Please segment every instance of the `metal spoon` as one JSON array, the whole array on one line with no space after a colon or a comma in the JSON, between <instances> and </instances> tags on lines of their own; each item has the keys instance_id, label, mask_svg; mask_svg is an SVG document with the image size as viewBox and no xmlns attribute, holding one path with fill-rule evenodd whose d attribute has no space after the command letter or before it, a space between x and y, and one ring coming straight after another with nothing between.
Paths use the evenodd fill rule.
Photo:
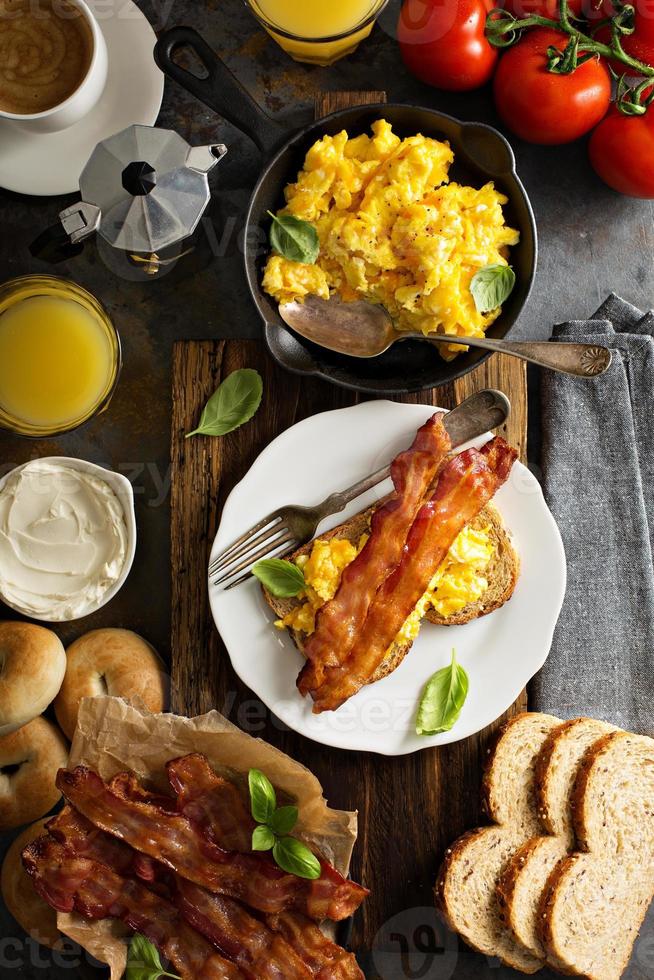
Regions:
<instances>
[{"instance_id":1,"label":"metal spoon","mask_svg":"<svg viewBox=\"0 0 654 980\"><path fill-rule=\"evenodd\" d=\"M360 358L373 358L385 352L397 341L416 339L438 344L459 344L511 355L545 368L587 378L597 376L605 372L611 364L612 355L609 349L598 345L578 343L524 342L472 337L455 337L444 335L398 332L389 313L381 306L361 301L345 303L334 297L327 301L314 297L307 297L304 303L294 302L280 305L279 312L283 320L300 336L330 350Z\"/></svg>"}]
</instances>

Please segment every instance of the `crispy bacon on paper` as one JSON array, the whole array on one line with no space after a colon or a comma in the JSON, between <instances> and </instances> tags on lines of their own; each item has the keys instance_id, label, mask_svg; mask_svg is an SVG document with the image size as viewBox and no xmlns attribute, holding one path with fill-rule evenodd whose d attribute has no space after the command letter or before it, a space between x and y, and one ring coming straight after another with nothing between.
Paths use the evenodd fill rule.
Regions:
<instances>
[{"instance_id":1,"label":"crispy bacon on paper","mask_svg":"<svg viewBox=\"0 0 654 980\"><path fill-rule=\"evenodd\" d=\"M181 812L204 829L212 841L224 848L228 842L232 845L231 849L244 853L251 853L251 837L255 824L244 802L243 796L233 784L214 773L205 756L198 754L192 754L170 762L167 767L169 778L174 789L179 793L178 804ZM308 889L307 905L311 919L335 918L329 911L332 904L332 891L338 888L344 880L338 871L321 858L322 874L320 879L305 884ZM361 886L346 882L364 897L369 892ZM234 818L236 814L246 832L237 831ZM272 864L272 857L268 853L261 855L261 860Z\"/></svg>"},{"instance_id":2,"label":"crispy bacon on paper","mask_svg":"<svg viewBox=\"0 0 654 980\"><path fill-rule=\"evenodd\" d=\"M69 802L97 827L118 838L182 876L211 891L239 899L251 907L265 913L272 913L294 908L317 920L328 918L337 921L347 918L357 909L367 894L363 887L347 880L326 862L321 862L322 874L319 880L310 881L285 873L264 854L241 854L221 848L185 815L173 812L143 798L132 777L125 777L106 784L99 775L86 767L80 766L71 771L59 770L56 784Z\"/></svg>"},{"instance_id":3,"label":"crispy bacon on paper","mask_svg":"<svg viewBox=\"0 0 654 980\"><path fill-rule=\"evenodd\" d=\"M436 413L418 431L411 447L397 456L391 464L391 475L395 489L393 497L372 515L370 535L364 547L354 561L344 569L339 587L333 599L318 609L315 632L307 638L304 648L307 661L298 678L298 688L303 695L313 691L322 683L327 668L339 666L346 659L356 640L376 593L389 570L398 564L410 527L427 492L451 447L450 439L443 423L443 413Z\"/></svg>"},{"instance_id":4,"label":"crispy bacon on paper","mask_svg":"<svg viewBox=\"0 0 654 980\"><path fill-rule=\"evenodd\" d=\"M101 863L71 855L61 843L51 836L44 836L29 845L23 853L23 862L38 894L50 905L62 912L76 912L89 919L117 918L149 939L171 963L184 980L249 980L239 967L223 958L208 940L187 924L178 908L134 879L126 879Z\"/></svg>"},{"instance_id":5,"label":"crispy bacon on paper","mask_svg":"<svg viewBox=\"0 0 654 980\"><path fill-rule=\"evenodd\" d=\"M410 530L401 561L380 587L348 657L342 665L328 668L322 685L312 692L315 713L336 709L368 683L403 625L428 587L434 575L460 531L476 516L506 480L518 453L497 436L480 450L470 449L451 459L442 469L434 494L420 509Z\"/></svg>"},{"instance_id":6,"label":"crispy bacon on paper","mask_svg":"<svg viewBox=\"0 0 654 980\"><path fill-rule=\"evenodd\" d=\"M47 824L48 832L59 845L59 850L50 849L51 858L59 860L58 880L51 865L48 878L52 882L69 880L78 866L73 863L81 858L106 867L126 878L131 877L144 879L148 887L180 911L186 922L204 936L231 962L235 963L249 980L310 980L314 977L324 980L363 980L354 956L327 939L315 924L297 913L288 912L266 923L254 917L236 900L213 894L176 875L155 861L137 853L130 846L98 829L69 805ZM61 889L54 884L48 900L61 901ZM279 921L280 929L273 924Z\"/></svg>"}]
</instances>

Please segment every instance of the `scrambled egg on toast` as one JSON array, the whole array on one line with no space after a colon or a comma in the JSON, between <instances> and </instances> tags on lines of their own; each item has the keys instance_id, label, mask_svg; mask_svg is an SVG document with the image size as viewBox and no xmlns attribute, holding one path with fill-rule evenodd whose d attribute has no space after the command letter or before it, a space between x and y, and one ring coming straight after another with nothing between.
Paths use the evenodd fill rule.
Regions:
<instances>
[{"instance_id":1,"label":"scrambled egg on toast","mask_svg":"<svg viewBox=\"0 0 654 980\"><path fill-rule=\"evenodd\" d=\"M433 578L429 588L405 623L371 681L377 680L391 672L416 638L424 619L440 625L458 625L487 614L503 605L513 595L519 572L519 560L499 512L489 503L460 534ZM335 594L344 569L356 556L367 540L373 507L298 549L289 559L303 569L308 588L296 598L281 599L264 590L267 600L278 617L275 626L288 630L301 651L304 638L314 630L317 610Z\"/></svg>"}]
</instances>

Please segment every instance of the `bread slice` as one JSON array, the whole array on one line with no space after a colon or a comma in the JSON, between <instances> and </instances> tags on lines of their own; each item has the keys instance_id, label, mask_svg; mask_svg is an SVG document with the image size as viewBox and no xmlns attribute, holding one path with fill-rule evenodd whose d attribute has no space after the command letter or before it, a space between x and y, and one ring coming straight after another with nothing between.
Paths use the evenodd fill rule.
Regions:
<instances>
[{"instance_id":1,"label":"bread slice","mask_svg":"<svg viewBox=\"0 0 654 980\"><path fill-rule=\"evenodd\" d=\"M615 729L609 725L593 719L579 718L561 725L549 734L536 761L535 770L535 790L539 818L544 828L550 836L533 837L520 848L509 862L497 885L497 894L503 920L517 941L532 955L544 961L547 957L547 952L538 934L538 914L541 897L551 874L561 860L569 854L575 843L571 800L574 783L586 752L598 739Z\"/></svg>"},{"instance_id":2,"label":"bread slice","mask_svg":"<svg viewBox=\"0 0 654 980\"><path fill-rule=\"evenodd\" d=\"M501 920L521 948L542 963L548 959L546 950L537 931L541 896L554 869L570 852L564 841L558 837L537 836L531 838L518 849L509 860L496 885L496 892ZM551 963L555 968L557 964Z\"/></svg>"},{"instance_id":3,"label":"bread slice","mask_svg":"<svg viewBox=\"0 0 654 980\"><path fill-rule=\"evenodd\" d=\"M426 613L426 619L438 625L459 625L488 614L501 606L511 598L517 582L519 573L519 560L499 512L491 505L486 505L471 524L473 528L489 527L489 534L494 547L494 553L484 574L490 584L481 597L450 617L443 617L432 607ZM347 540L354 544L358 543L362 535L369 532L371 517L378 504L360 513L329 531L319 535L319 539L326 542L334 538ZM401 662L412 646L411 642L394 645L371 678L372 683L390 674ZM280 620L302 603L300 598L277 598L264 588L265 598ZM311 552L314 542L310 541L288 557L292 561ZM296 630L289 631L298 649L303 650L304 634Z\"/></svg>"},{"instance_id":4,"label":"bread slice","mask_svg":"<svg viewBox=\"0 0 654 980\"><path fill-rule=\"evenodd\" d=\"M559 863L551 875L541 900L538 923L540 938L552 959L562 971L594 980L619 980L630 958L633 945L654 893L654 739L615 731L598 739L585 755L572 793L573 824L579 850Z\"/></svg>"},{"instance_id":5,"label":"bread slice","mask_svg":"<svg viewBox=\"0 0 654 980\"><path fill-rule=\"evenodd\" d=\"M535 769L538 756L549 734L562 724L558 718L540 713L523 713L505 724L488 756L482 787L484 809L495 825L470 832L462 837L448 850L437 880L436 900L447 922L471 947L488 956L497 957L505 964L527 974L535 973L544 963L516 941L504 924L496 892L498 881L509 862L524 843L541 832L535 788Z\"/></svg>"}]
</instances>

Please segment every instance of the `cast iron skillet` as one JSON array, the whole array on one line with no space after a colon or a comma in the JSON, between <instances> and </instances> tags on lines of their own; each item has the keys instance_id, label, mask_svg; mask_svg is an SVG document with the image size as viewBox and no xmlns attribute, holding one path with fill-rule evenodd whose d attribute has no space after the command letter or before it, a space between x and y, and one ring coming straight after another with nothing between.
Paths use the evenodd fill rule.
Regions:
<instances>
[{"instance_id":1,"label":"cast iron skillet","mask_svg":"<svg viewBox=\"0 0 654 980\"><path fill-rule=\"evenodd\" d=\"M520 229L521 242L511 250L511 261L517 276L516 287L488 335L500 339L509 333L526 303L532 286L537 260L537 240L534 216L526 192L515 171L515 159L509 143L494 129L481 123L465 123L432 109L400 104L384 104L355 107L331 114L293 134L264 113L204 40L193 28L177 27L161 34L155 49L155 59L162 71L253 139L267 161L254 190L247 215L245 257L245 267L251 294L265 325L265 338L271 354L283 367L295 373L320 376L340 386L362 391L404 393L432 388L460 377L491 356L479 350L458 356L453 362L445 363L434 346L418 341L404 341L375 359L363 360L336 354L296 337L280 319L275 302L262 291L261 280L268 251L267 236L270 220L267 211L275 211L284 204L284 186L296 180L307 150L324 134L334 135L345 128L351 136L370 131L371 122L386 117L399 137L421 134L450 141L456 160L450 172L452 179L478 187L491 179L510 201L504 208L507 224ZM180 48L190 48L207 72L202 79L173 60Z\"/></svg>"}]
</instances>

